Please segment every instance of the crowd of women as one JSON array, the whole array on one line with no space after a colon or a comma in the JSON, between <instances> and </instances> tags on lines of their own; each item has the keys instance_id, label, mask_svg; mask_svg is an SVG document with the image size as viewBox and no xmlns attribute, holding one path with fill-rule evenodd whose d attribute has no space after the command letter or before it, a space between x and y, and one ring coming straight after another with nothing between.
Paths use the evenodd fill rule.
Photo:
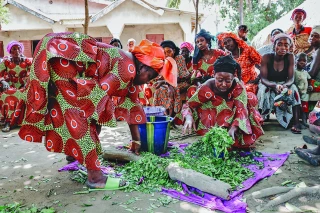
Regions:
<instances>
[{"instance_id":1,"label":"crowd of women","mask_svg":"<svg viewBox=\"0 0 320 213\"><path fill-rule=\"evenodd\" d=\"M98 42L89 36L78 33L52 33L45 36L38 45L34 53L33 61L23 55L23 45L16 41L10 42L7 47L8 56L4 58L0 66L0 118L3 126L2 131L7 132L16 126L21 126L19 136L24 140L31 142L44 142L48 151L65 153L69 160L77 160L88 169L88 187L95 188L115 189L125 185L120 180L104 176L101 171L98 156L102 151L99 136L101 126L115 126L117 120L124 119L128 123L132 138L130 150L138 155L141 143L138 125L146 122L146 118L142 105L163 106L167 115L174 117L175 124L183 126L183 133L194 131L200 135L205 134L213 125L227 128L230 136L235 140L234 148L254 148L254 142L264 133L262 126L271 113L275 113L277 119L284 128L288 127L293 117L293 124L291 131L296 134L301 133L299 120L302 116L302 125L307 125L306 116L308 109L308 91L320 91L320 62L318 50L320 43L320 26L306 27L302 25L307 13L301 9L295 9L291 18L294 23L294 31L287 35L280 29L274 29L271 33L271 44L257 50L247 44L243 38L232 32L223 32L214 37L203 28L195 37L193 46L191 42L184 42L178 47L172 40L165 40L160 45L143 39L138 45L134 39L127 40L128 51L123 51L120 39L112 39L109 45Z\"/></svg>"}]
</instances>

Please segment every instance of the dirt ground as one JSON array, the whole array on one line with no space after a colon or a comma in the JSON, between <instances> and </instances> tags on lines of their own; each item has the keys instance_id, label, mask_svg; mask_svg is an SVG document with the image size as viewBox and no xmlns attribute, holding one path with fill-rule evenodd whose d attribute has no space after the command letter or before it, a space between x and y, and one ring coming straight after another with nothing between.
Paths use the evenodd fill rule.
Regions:
<instances>
[{"instance_id":1,"label":"dirt ground","mask_svg":"<svg viewBox=\"0 0 320 213\"><path fill-rule=\"evenodd\" d=\"M172 202L166 207L157 207L157 203L156 199L162 196L160 193L151 194L133 193L127 193L120 191L106 191L94 192L89 194L73 195L74 192L82 191L84 186L71 180L68 172L60 172L56 171L67 163L63 154L47 152L43 144L23 142L17 135L19 129L15 129L8 133L0 133L0 205L16 202L22 203L29 207L33 204L39 207L52 207L58 212L92 212L96 213L109 212L125 213L130 212L181 213L188 212L199 213L214 212L207 209L191 204L184 202ZM298 158L295 154L291 154L289 158L276 174L271 177L261 181L244 194L245 195L264 188L275 186L280 186L285 181L290 180L295 183L305 182L307 186L319 185L320 179L320 169L315 167L310 166ZM282 153L293 150L294 146L300 146L303 144L302 135L296 135L280 127L274 119L270 122L266 123L264 127L265 133L256 144L258 151L273 153ZM129 142L129 131L126 123L120 123L117 128L103 128L101 135L101 141L104 147L121 145ZM312 210L312 212L320 212L320 197L301 197L288 202L303 210ZM248 207L248 212L256 212L256 206L263 202L264 204L271 199L268 198L262 201L256 201L252 199L247 199ZM274 208L273 212L291 212L283 205ZM197 141L197 136L180 141L183 143ZM308 130L303 130L303 134L312 135ZM171 134L177 134L176 129ZM108 200L101 199L107 196ZM307 145L312 148L314 145Z\"/></svg>"}]
</instances>

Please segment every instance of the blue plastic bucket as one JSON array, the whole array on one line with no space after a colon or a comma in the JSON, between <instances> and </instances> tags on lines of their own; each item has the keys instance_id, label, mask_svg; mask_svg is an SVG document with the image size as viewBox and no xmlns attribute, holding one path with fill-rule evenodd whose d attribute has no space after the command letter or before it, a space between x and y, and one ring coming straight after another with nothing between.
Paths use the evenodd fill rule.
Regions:
<instances>
[{"instance_id":1,"label":"blue plastic bucket","mask_svg":"<svg viewBox=\"0 0 320 213\"><path fill-rule=\"evenodd\" d=\"M150 152L157 155L160 155L166 152L167 150L168 141L170 132L170 123L173 119L173 118L166 116L147 116L147 123L139 125L139 129L141 142L141 150L144 151Z\"/></svg>"}]
</instances>

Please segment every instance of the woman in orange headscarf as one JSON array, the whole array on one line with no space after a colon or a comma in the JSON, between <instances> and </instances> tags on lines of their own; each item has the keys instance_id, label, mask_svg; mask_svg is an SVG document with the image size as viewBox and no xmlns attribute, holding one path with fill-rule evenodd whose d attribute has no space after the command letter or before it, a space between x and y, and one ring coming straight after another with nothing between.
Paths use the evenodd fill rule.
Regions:
<instances>
[{"instance_id":1,"label":"woman in orange headscarf","mask_svg":"<svg viewBox=\"0 0 320 213\"><path fill-rule=\"evenodd\" d=\"M248 92L252 92L256 95L258 84L260 79L259 79L255 70L255 65L259 65L261 62L261 57L259 53L252 47L247 45L243 40L239 38L236 34L230 32L228 33L222 33L218 35L218 39L222 42L222 44L231 54L236 61L240 64L241 68L241 79L244 83Z\"/></svg>"},{"instance_id":2,"label":"woman in orange headscarf","mask_svg":"<svg viewBox=\"0 0 320 213\"><path fill-rule=\"evenodd\" d=\"M115 47L101 43L86 35L78 33L63 33L55 34L51 33L45 36L39 43L36 49L34 62L31 69L30 82L27 93L25 121L19 132L19 136L26 141L35 142L41 142L45 135L45 145L48 151L55 152L63 152L67 155L73 157L87 168L88 174L87 186L91 188L106 189L116 189L124 185L120 180L104 176L100 168L98 157L101 152L101 146L98 135L102 125L111 127L116 126L116 117L122 116L128 122L132 137L131 151L139 154L140 142L140 135L138 129L138 124L146 123L146 117L138 98L138 92L137 85L142 85L161 74L170 84L177 86L176 76L170 76L176 65L165 61L163 49L157 44L144 40L129 53ZM112 100L112 96L120 97L119 104L115 107Z\"/></svg>"}]
</instances>

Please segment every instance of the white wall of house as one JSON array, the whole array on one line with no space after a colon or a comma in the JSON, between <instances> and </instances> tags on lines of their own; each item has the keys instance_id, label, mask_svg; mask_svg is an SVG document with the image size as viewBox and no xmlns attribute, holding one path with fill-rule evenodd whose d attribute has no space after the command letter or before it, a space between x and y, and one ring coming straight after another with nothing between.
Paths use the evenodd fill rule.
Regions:
<instances>
[{"instance_id":1,"label":"white wall of house","mask_svg":"<svg viewBox=\"0 0 320 213\"><path fill-rule=\"evenodd\" d=\"M126 1L96 21L89 24L89 30L88 34L93 37L113 37L120 38L126 50L126 43L129 38L135 38L137 42L146 38L146 34L163 34L165 39L169 39L174 41L178 45L183 41L193 41L193 36L191 32L191 14L187 14L177 11L163 11L164 13L160 14L135 3L131 1ZM82 22L84 21L77 18L79 14L83 14L84 4L83 0L53 0L53 4L49 4L49 1L39 0L19 0L23 3L41 11L49 17L59 17L64 19L62 22L50 23L40 18L10 4L7 5L11 15L9 24L3 24L0 33L0 41L3 41L4 50L7 44L12 40L40 40L46 34L52 32L62 32L66 31L83 32ZM90 14L96 13L105 7L105 5L89 2Z\"/></svg>"},{"instance_id":2,"label":"white wall of house","mask_svg":"<svg viewBox=\"0 0 320 213\"><path fill-rule=\"evenodd\" d=\"M164 25L129 25L125 26L120 38L125 50L127 50L127 49L126 45L129 38L133 38L139 43L142 39L146 39L146 34L164 34L164 39L167 40L171 40L175 42L177 46L178 45L183 41L183 34L184 34L179 24L168 24Z\"/></svg>"},{"instance_id":3,"label":"white wall of house","mask_svg":"<svg viewBox=\"0 0 320 213\"><path fill-rule=\"evenodd\" d=\"M138 25L142 23L146 25L160 24L175 24L180 23L181 27L185 33L182 38L188 40L191 34L191 15L181 13L177 12L165 12L162 16L133 2L131 1L126 1L120 5L112 11L91 24L91 26L97 26L106 25L113 34L113 36L119 38L124 28L124 23L128 25Z\"/></svg>"},{"instance_id":4,"label":"white wall of house","mask_svg":"<svg viewBox=\"0 0 320 213\"><path fill-rule=\"evenodd\" d=\"M35 30L35 29L39 30L46 29L50 29L52 28L52 24L39 18L12 5L8 5L8 6L10 13L10 22L7 24L2 24L2 28L1 31L10 31L29 30Z\"/></svg>"}]
</instances>

